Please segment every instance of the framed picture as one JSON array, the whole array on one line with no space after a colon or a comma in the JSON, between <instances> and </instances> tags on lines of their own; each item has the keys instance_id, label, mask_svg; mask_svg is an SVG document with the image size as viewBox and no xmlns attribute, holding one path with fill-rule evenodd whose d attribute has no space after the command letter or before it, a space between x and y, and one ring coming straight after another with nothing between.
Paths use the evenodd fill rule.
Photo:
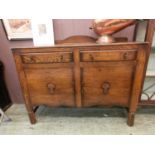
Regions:
<instances>
[{"instance_id":1,"label":"framed picture","mask_svg":"<svg viewBox=\"0 0 155 155\"><path fill-rule=\"evenodd\" d=\"M10 40L28 39L32 39L31 23L32 22L28 19L2 19L3 23L4 26L7 34L7 38Z\"/></svg>"},{"instance_id":2,"label":"framed picture","mask_svg":"<svg viewBox=\"0 0 155 155\"><path fill-rule=\"evenodd\" d=\"M53 23L51 19L43 19L39 18L41 19L32 19L31 22L32 31L33 39L34 46L49 46L54 45L54 38L53 27Z\"/></svg>"}]
</instances>

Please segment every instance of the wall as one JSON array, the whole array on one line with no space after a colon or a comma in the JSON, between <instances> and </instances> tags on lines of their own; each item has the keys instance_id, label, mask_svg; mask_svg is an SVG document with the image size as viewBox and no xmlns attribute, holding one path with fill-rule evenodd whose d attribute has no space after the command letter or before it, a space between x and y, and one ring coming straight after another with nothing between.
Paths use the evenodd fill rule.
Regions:
<instances>
[{"instance_id":1,"label":"wall","mask_svg":"<svg viewBox=\"0 0 155 155\"><path fill-rule=\"evenodd\" d=\"M10 95L13 103L19 103L23 102L23 99L16 70L14 62L13 57L11 50L11 48L19 47L23 47L29 46L27 47L33 46L32 40L9 41L6 36L4 28L2 24L2 21L0 21L0 60L4 63L5 69L5 78L6 82L9 92ZM53 20L54 26L54 30L55 40L60 40L72 35L87 35L96 37L95 33L91 30L89 29L90 25L91 27L92 19L75 19L77 20L69 19L58 19L60 20L55 19ZM134 26L130 26L132 27L127 28L120 32L114 35L117 36L128 36L129 40L131 41L133 37Z\"/></svg>"},{"instance_id":2,"label":"wall","mask_svg":"<svg viewBox=\"0 0 155 155\"><path fill-rule=\"evenodd\" d=\"M54 26L55 39L57 40L61 40L72 35L86 35L96 37L96 34L92 31L94 30L90 30L89 27L91 27L92 23L92 19L78 19L74 20L70 19L63 19L59 20L53 20ZM131 41L132 41L133 38L134 26L131 26L115 34L114 36L119 37L117 36L122 37L128 37L128 40Z\"/></svg>"},{"instance_id":3,"label":"wall","mask_svg":"<svg viewBox=\"0 0 155 155\"><path fill-rule=\"evenodd\" d=\"M27 46L32 45L32 41L9 41L6 36L2 23L1 21L0 24L0 60L4 63L5 69L5 78L9 93L11 97L13 103L14 102L23 102L23 99L20 88L17 75L13 58L12 53L10 49L14 47L25 46Z\"/></svg>"}]
</instances>

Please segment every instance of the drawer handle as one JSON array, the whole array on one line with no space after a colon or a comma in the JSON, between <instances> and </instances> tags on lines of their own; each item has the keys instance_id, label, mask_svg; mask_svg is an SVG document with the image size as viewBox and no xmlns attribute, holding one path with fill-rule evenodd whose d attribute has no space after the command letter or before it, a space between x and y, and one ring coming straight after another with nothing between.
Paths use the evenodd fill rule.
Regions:
<instances>
[{"instance_id":1,"label":"drawer handle","mask_svg":"<svg viewBox=\"0 0 155 155\"><path fill-rule=\"evenodd\" d=\"M103 95L104 93L105 95L109 93L110 87L110 83L108 82L104 82L102 86L103 91Z\"/></svg>"},{"instance_id":2,"label":"drawer handle","mask_svg":"<svg viewBox=\"0 0 155 155\"><path fill-rule=\"evenodd\" d=\"M47 86L50 93L50 94L54 94L56 87L54 84L51 83L50 82Z\"/></svg>"}]
</instances>

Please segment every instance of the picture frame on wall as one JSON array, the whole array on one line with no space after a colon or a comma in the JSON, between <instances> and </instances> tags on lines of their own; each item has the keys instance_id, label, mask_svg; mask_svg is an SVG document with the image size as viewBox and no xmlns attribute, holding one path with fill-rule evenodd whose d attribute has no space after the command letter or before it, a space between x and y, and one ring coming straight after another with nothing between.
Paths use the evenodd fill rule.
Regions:
<instances>
[{"instance_id":1,"label":"picture frame on wall","mask_svg":"<svg viewBox=\"0 0 155 155\"><path fill-rule=\"evenodd\" d=\"M50 46L54 45L55 41L54 40L53 23L54 22L50 19L43 19L39 18L41 19L32 19L31 22L32 31L33 39L34 46Z\"/></svg>"},{"instance_id":2,"label":"picture frame on wall","mask_svg":"<svg viewBox=\"0 0 155 155\"><path fill-rule=\"evenodd\" d=\"M7 38L10 40L19 40L28 39L32 39L31 21L30 19L2 19L3 24L7 35Z\"/></svg>"}]
</instances>

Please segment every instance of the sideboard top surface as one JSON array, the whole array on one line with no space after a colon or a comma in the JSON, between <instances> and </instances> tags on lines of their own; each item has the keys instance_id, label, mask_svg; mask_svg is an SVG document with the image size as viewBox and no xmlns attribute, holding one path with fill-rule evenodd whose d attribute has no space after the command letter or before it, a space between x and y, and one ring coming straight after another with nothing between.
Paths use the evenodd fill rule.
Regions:
<instances>
[{"instance_id":1,"label":"sideboard top surface","mask_svg":"<svg viewBox=\"0 0 155 155\"><path fill-rule=\"evenodd\" d=\"M74 47L83 47L85 46L90 47L95 46L99 47L106 46L111 46L126 45L140 45L138 44L145 45L149 43L147 42L120 42L122 43L118 42L120 43L113 43L105 44L89 43L76 43L60 44L56 44L52 46L33 46L27 47L29 46L24 47L20 47L12 48L12 50L21 49L28 49L26 48L33 49L44 48L48 48L63 47L61 48L66 47L71 47L69 48Z\"/></svg>"}]
</instances>

